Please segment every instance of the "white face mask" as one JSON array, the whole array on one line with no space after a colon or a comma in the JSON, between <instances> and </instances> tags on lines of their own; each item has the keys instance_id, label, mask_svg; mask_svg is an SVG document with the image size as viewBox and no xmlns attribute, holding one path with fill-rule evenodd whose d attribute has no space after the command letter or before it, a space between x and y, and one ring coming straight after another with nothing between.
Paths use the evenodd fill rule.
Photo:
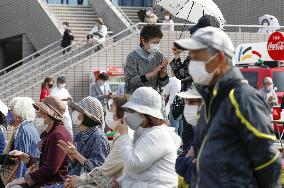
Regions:
<instances>
[{"instance_id":1,"label":"white face mask","mask_svg":"<svg viewBox=\"0 0 284 188\"><path fill-rule=\"evenodd\" d=\"M114 113L110 112L109 112L106 114L105 121L106 124L110 129L115 130L115 129L117 125L118 121L116 121L113 119Z\"/></svg>"},{"instance_id":2,"label":"white face mask","mask_svg":"<svg viewBox=\"0 0 284 188\"><path fill-rule=\"evenodd\" d=\"M74 125L81 125L83 121L84 120L80 120L79 118L80 114L80 112L79 112L75 110L76 111L73 111L71 115L72 121Z\"/></svg>"},{"instance_id":3,"label":"white face mask","mask_svg":"<svg viewBox=\"0 0 284 188\"><path fill-rule=\"evenodd\" d=\"M206 62L202 61L198 61L192 60L191 61L189 65L189 72L192 77L194 82L198 84L205 85L209 85L213 78L215 71L211 72L213 73L208 73L206 70L206 64L210 63L218 54L217 54L212 57Z\"/></svg>"},{"instance_id":4,"label":"white face mask","mask_svg":"<svg viewBox=\"0 0 284 188\"><path fill-rule=\"evenodd\" d=\"M165 16L165 20L168 20L166 21L170 20L170 16Z\"/></svg>"},{"instance_id":5,"label":"white face mask","mask_svg":"<svg viewBox=\"0 0 284 188\"><path fill-rule=\"evenodd\" d=\"M124 118L123 118L126 123L129 127L130 128L135 131L138 127L139 128L143 121L143 120L140 115L140 114L136 112L134 113L125 112L124 114Z\"/></svg>"},{"instance_id":6,"label":"white face mask","mask_svg":"<svg viewBox=\"0 0 284 188\"><path fill-rule=\"evenodd\" d=\"M193 126L196 126L197 125L197 121L198 119L197 114L199 107L198 105L191 105L185 104L184 110L183 113L185 119L187 123L188 123Z\"/></svg>"},{"instance_id":7,"label":"white face mask","mask_svg":"<svg viewBox=\"0 0 284 188\"><path fill-rule=\"evenodd\" d=\"M58 87L61 88L65 88L66 84L65 83L63 84L58 84Z\"/></svg>"},{"instance_id":8,"label":"white face mask","mask_svg":"<svg viewBox=\"0 0 284 188\"><path fill-rule=\"evenodd\" d=\"M268 92L271 92L269 91L273 90L273 85L269 85L265 87Z\"/></svg>"},{"instance_id":9,"label":"white face mask","mask_svg":"<svg viewBox=\"0 0 284 188\"><path fill-rule=\"evenodd\" d=\"M266 21L265 23L264 21L263 26L269 26L269 25Z\"/></svg>"},{"instance_id":10,"label":"white face mask","mask_svg":"<svg viewBox=\"0 0 284 188\"><path fill-rule=\"evenodd\" d=\"M154 53L156 53L160 50L159 49L160 44L150 44L150 49L147 51L152 54Z\"/></svg>"}]
</instances>

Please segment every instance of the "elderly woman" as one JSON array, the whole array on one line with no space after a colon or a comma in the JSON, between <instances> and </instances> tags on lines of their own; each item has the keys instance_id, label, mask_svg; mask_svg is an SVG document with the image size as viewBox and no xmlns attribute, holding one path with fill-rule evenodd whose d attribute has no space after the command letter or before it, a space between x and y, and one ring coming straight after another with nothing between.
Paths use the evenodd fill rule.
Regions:
<instances>
[{"instance_id":1,"label":"elderly woman","mask_svg":"<svg viewBox=\"0 0 284 188\"><path fill-rule=\"evenodd\" d=\"M111 176L116 178L122 176L123 166L123 161L117 140L120 136L119 133L115 133L113 141L112 146L110 153L101 167L97 167L90 172L89 173L85 173L80 176L73 176L66 179L65 183L65 187L68 187L70 185L73 187L82 187L90 186L95 184L99 184L105 188L111 187ZM121 107L128 101L129 95L124 95L122 96L118 96L114 97L111 110L113 112L113 116L109 122L106 122L108 127L114 130L117 125L117 121L122 118L125 110ZM133 135L133 132L129 132L131 139Z\"/></svg>"},{"instance_id":2,"label":"elderly woman","mask_svg":"<svg viewBox=\"0 0 284 188\"><path fill-rule=\"evenodd\" d=\"M39 151L37 148L37 144L40 140L39 135L33 123L35 116L35 110L33 106L34 101L30 98L26 97L15 97L10 103L10 110L9 110L6 118L9 125L13 127L13 131L12 135L8 141L6 146L4 150L4 155L0 155L0 161L1 165L9 165L4 168L4 172L8 172L0 175L5 185L7 182L7 178L11 172L7 169L12 169L15 162L8 158L8 153L13 150L16 150L24 152L30 155L39 156ZM16 174L15 178L19 178L25 175L26 169L25 163L21 162Z\"/></svg>"},{"instance_id":3,"label":"elderly woman","mask_svg":"<svg viewBox=\"0 0 284 188\"><path fill-rule=\"evenodd\" d=\"M118 187L117 181L122 188L136 188L157 187L162 188L177 187L178 181L178 177L175 171L175 163L177 156L177 151L181 143L180 137L174 132L174 128L168 126L163 118L161 111L162 102L161 97L158 92L149 87L141 87L134 91L128 102L123 107L127 109L124 114L124 118L119 121L116 130L122 135L116 140L119 144L124 164L124 171L123 176L117 179L114 186ZM134 144L131 141L128 135L128 131L127 124L131 129L136 130L140 127L147 128Z\"/></svg>"},{"instance_id":4,"label":"elderly woman","mask_svg":"<svg viewBox=\"0 0 284 188\"><path fill-rule=\"evenodd\" d=\"M107 139L104 133L101 128L104 123L103 119L104 115L103 107L99 100L93 97L85 97L85 98L77 104L78 103L72 103L69 105L75 109L72 115L72 120L75 125L79 125L80 131L74 138L74 144L62 141L59 142L58 145L69 157L71 160L70 166L68 174L71 175L79 175L85 172L90 172L93 168L101 166L104 162L109 153L110 147Z\"/></svg>"},{"instance_id":5,"label":"elderly woman","mask_svg":"<svg viewBox=\"0 0 284 188\"><path fill-rule=\"evenodd\" d=\"M38 167L34 167L34 169L28 172L21 178L17 179L10 183L6 186L7 188L15 186L16 187L40 187L53 184L62 183L67 174L68 159L66 155L57 145L60 139L66 142L71 142L72 140L70 133L66 129L63 124L63 115L65 112L66 106L61 100L56 97L48 96L41 102L34 103L34 108L38 109L38 114L43 120L46 126L46 130L40 135L41 141L39 145L41 152L40 158L38 159L31 155L17 150L15 150L9 153L12 157L18 158L21 160L29 167L33 165L39 164Z\"/></svg>"}]
</instances>

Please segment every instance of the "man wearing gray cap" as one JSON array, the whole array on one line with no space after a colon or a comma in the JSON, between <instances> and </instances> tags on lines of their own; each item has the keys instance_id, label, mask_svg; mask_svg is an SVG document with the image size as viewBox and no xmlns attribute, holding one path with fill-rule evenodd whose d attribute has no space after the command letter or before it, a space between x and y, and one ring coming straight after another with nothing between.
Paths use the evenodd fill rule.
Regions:
<instances>
[{"instance_id":1,"label":"man wearing gray cap","mask_svg":"<svg viewBox=\"0 0 284 188\"><path fill-rule=\"evenodd\" d=\"M195 135L198 139L200 144L197 149L196 163L197 167L197 187L202 188L243 187L253 187L270 188L281 187L281 160L279 156L279 151L272 145L275 139L270 121L269 111L264 99L261 94L245 82L243 77L239 69L233 66L234 48L231 40L222 30L212 27L206 27L198 30L192 35L191 39L184 39L176 41L176 45L185 50L189 50L189 53L192 59L189 67L189 71L197 87L205 102L206 113L204 114L206 122L199 122L197 126L203 125L207 126L202 132Z\"/></svg>"}]
</instances>

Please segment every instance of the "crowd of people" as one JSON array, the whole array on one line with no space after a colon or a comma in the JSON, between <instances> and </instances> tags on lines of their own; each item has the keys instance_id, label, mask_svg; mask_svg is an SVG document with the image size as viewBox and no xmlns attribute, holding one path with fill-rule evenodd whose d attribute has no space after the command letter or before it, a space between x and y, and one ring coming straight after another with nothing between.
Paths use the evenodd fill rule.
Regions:
<instances>
[{"instance_id":1,"label":"crowd of people","mask_svg":"<svg viewBox=\"0 0 284 188\"><path fill-rule=\"evenodd\" d=\"M102 72L91 88L91 95L84 98L78 103L74 102L66 87L66 79L62 76L57 77L56 86L53 78L46 78L41 86L40 102L35 102L27 97L17 97L10 102L9 111L6 116L7 123L13 127L13 132L0 158L0 163L5 167L19 163L17 171L12 178L1 177L3 185L7 187L64 187L147 188L161 188L178 187L178 176L182 177L190 186L203 188L242 187L281 188L281 155L273 143L275 138L270 121L270 106L277 102L273 90L273 81L267 77L264 81L262 93L252 88L244 78L238 68L233 66L234 48L231 40L225 32L220 29L217 18L204 15L191 30L191 38L173 41L173 52L174 58L170 63L160 51L159 45L163 37L161 29L155 25L145 25L140 34L140 42L134 50L129 53L125 67L125 89L123 95L117 96L111 92L108 84L109 76ZM37 118L41 120L44 131L39 135L33 122ZM111 142L106 136L106 128L115 132ZM189 54L183 62L179 56L184 50ZM172 71L171 79L166 70L170 64ZM74 134L73 130L77 125L79 132ZM109 98L113 101L109 107Z\"/></svg>"}]
</instances>

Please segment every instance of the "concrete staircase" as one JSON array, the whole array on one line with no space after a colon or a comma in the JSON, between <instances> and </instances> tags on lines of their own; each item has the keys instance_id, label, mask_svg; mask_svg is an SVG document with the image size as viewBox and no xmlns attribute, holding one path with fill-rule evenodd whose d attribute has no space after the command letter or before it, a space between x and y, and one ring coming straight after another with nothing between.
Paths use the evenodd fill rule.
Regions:
<instances>
[{"instance_id":1,"label":"concrete staircase","mask_svg":"<svg viewBox=\"0 0 284 188\"><path fill-rule=\"evenodd\" d=\"M138 11L142 9L143 11L143 9L152 8L150 7L134 7L120 6L120 8L129 18L134 24L140 22L141 22L138 17ZM153 8L154 12L158 17L160 19L157 21L162 22L164 19L164 11L166 10L156 4ZM173 21L176 23L185 23L185 20L175 17L174 16ZM183 26L175 26L175 30L177 31L181 31L183 28ZM191 27L187 25L185 30L187 30Z\"/></svg>"},{"instance_id":2,"label":"concrete staircase","mask_svg":"<svg viewBox=\"0 0 284 188\"><path fill-rule=\"evenodd\" d=\"M124 11L124 12L134 24L140 22L141 22L138 17L138 11L142 9L147 9L147 7L134 7L120 6L121 10Z\"/></svg>"},{"instance_id":3,"label":"concrete staircase","mask_svg":"<svg viewBox=\"0 0 284 188\"><path fill-rule=\"evenodd\" d=\"M94 27L95 23L95 19L98 17L95 12L93 8L90 6L64 5L49 5L51 9L56 16L62 23L67 21L71 30L74 35L76 41L82 40L82 39L86 38L87 33Z\"/></svg>"}]
</instances>

